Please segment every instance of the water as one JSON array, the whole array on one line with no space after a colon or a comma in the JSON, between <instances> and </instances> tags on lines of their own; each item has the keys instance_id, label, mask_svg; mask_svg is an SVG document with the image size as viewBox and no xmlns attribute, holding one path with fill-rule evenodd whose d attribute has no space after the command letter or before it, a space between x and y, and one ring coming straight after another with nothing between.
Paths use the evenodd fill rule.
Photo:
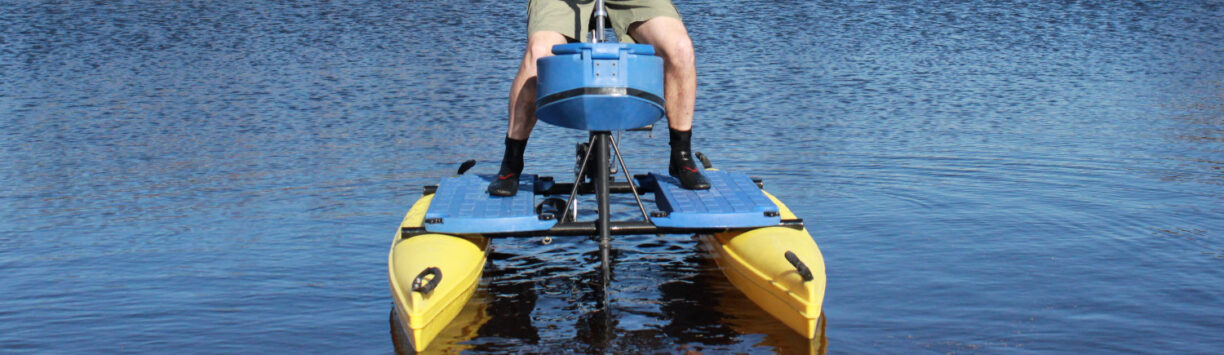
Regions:
<instances>
[{"instance_id":1,"label":"water","mask_svg":"<svg viewBox=\"0 0 1224 355\"><path fill-rule=\"evenodd\" d=\"M785 352L827 349L835 353L913 353L1094 352L1209 353L1224 348L1224 192L1224 3L1217 1L1121 2L829 2L679 1L698 52L699 92L694 145L722 168L754 174L806 221L827 260L826 339L806 344L749 304L698 253L690 236L617 238L612 320L595 314L596 245L583 239L563 239L546 246L528 238L498 240L466 329L469 340L445 349L500 352ZM477 172L495 172L505 123L505 96L523 47L524 1L438 2L2 2L0 6L0 310L0 352L272 352L393 353L385 255L398 222L424 186L451 174L461 160L478 159ZM562 177L572 168L573 146L585 133L540 125L527 149L528 171ZM659 130L625 135L625 150L634 173L664 169L666 135Z\"/></svg>"}]
</instances>

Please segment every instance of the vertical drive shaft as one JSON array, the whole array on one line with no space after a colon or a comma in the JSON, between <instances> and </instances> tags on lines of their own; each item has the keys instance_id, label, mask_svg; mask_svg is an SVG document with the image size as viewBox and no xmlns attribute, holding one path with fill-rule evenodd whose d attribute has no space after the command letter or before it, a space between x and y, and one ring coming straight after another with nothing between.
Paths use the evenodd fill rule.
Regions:
<instances>
[{"instance_id":1,"label":"vertical drive shaft","mask_svg":"<svg viewBox=\"0 0 1224 355\"><path fill-rule=\"evenodd\" d=\"M608 184L609 176L609 166L608 149L610 132L596 132L597 138L594 146L595 150L596 164L594 177L597 197L598 213L597 225L600 235L600 251L604 308L610 307L609 300L610 272L610 233L609 188Z\"/></svg>"}]
</instances>

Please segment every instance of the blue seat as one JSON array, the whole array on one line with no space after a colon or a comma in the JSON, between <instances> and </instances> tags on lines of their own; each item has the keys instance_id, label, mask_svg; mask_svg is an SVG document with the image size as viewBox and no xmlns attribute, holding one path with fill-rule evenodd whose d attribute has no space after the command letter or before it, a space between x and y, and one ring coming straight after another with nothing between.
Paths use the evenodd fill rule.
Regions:
<instances>
[{"instance_id":1,"label":"blue seat","mask_svg":"<svg viewBox=\"0 0 1224 355\"><path fill-rule=\"evenodd\" d=\"M552 47L554 56L542 58L537 61L538 73L536 111L537 118L547 123L563 127L591 131L603 131L626 130L649 125L664 116L663 60L655 55L651 45L615 43L572 43Z\"/></svg>"}]
</instances>

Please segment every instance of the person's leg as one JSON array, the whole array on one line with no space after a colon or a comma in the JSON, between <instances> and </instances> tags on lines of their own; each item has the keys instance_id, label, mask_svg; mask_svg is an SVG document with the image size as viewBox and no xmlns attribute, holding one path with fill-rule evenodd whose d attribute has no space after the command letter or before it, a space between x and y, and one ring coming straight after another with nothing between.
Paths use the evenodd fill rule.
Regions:
<instances>
[{"instance_id":1,"label":"person's leg","mask_svg":"<svg viewBox=\"0 0 1224 355\"><path fill-rule=\"evenodd\" d=\"M514 80L511 89L509 99L509 126L507 132L507 136L513 139L524 140L528 138L536 122L534 114L535 109L537 72L536 63L538 59L552 55L551 50L553 46L567 43L566 37L559 33L548 31L541 31L530 34L527 47L517 75Z\"/></svg>"},{"instance_id":2,"label":"person's leg","mask_svg":"<svg viewBox=\"0 0 1224 355\"><path fill-rule=\"evenodd\" d=\"M691 130L696 94L696 73L695 56L691 40L684 25L679 19L659 16L636 24L630 27L630 33L636 41L654 46L657 54L664 59L665 79L664 84L667 116L669 128L682 131Z\"/></svg>"},{"instance_id":3,"label":"person's leg","mask_svg":"<svg viewBox=\"0 0 1224 355\"><path fill-rule=\"evenodd\" d=\"M536 59L552 55L550 50L554 45L567 43L566 37L560 33L549 31L537 31L529 35L526 50L518 72L512 84L509 99L509 122L505 142L506 148L497 178L488 186L488 193L498 196L513 196L517 192L519 177L523 168L523 155L527 141L536 122L534 114L536 95Z\"/></svg>"},{"instance_id":4,"label":"person's leg","mask_svg":"<svg viewBox=\"0 0 1224 355\"><path fill-rule=\"evenodd\" d=\"M689 189L709 189L710 183L701 173L692 157L691 140L691 132L696 92L696 73L695 56L691 40L681 20L677 18L659 16L630 26L629 33L639 42L653 45L658 55L664 59L664 85L671 151L669 166L669 173L680 180L682 187Z\"/></svg>"}]
</instances>

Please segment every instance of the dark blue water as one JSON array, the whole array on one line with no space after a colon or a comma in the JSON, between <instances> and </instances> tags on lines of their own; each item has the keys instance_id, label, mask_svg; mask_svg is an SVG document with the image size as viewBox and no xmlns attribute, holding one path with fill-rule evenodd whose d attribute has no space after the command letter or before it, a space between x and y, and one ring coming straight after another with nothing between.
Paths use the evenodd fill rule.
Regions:
<instances>
[{"instance_id":1,"label":"dark blue water","mask_svg":"<svg viewBox=\"0 0 1224 355\"><path fill-rule=\"evenodd\" d=\"M806 221L827 262L826 338L807 344L744 300L699 253L689 236L617 238L612 318L595 313L596 244L572 238L545 245L529 238L498 240L473 308L480 317L456 326L467 334L440 349L503 352L805 352L825 346L833 353L944 353L1067 352L1211 353L1224 349L1224 34L1224 4L1218 1L1116 2L969 2L678 1L698 51L699 91L694 144L721 168L754 174ZM423 185L434 183L466 159L478 159L477 172L493 173L500 158L508 88L521 54L526 5L524 1L391 2L0 1L0 353L121 352L272 352L393 353L385 256L396 227ZM573 147L586 133L540 125L527 149L529 172L558 176L571 172ZM625 135L624 150L635 173L663 170L666 133Z\"/></svg>"}]
</instances>

